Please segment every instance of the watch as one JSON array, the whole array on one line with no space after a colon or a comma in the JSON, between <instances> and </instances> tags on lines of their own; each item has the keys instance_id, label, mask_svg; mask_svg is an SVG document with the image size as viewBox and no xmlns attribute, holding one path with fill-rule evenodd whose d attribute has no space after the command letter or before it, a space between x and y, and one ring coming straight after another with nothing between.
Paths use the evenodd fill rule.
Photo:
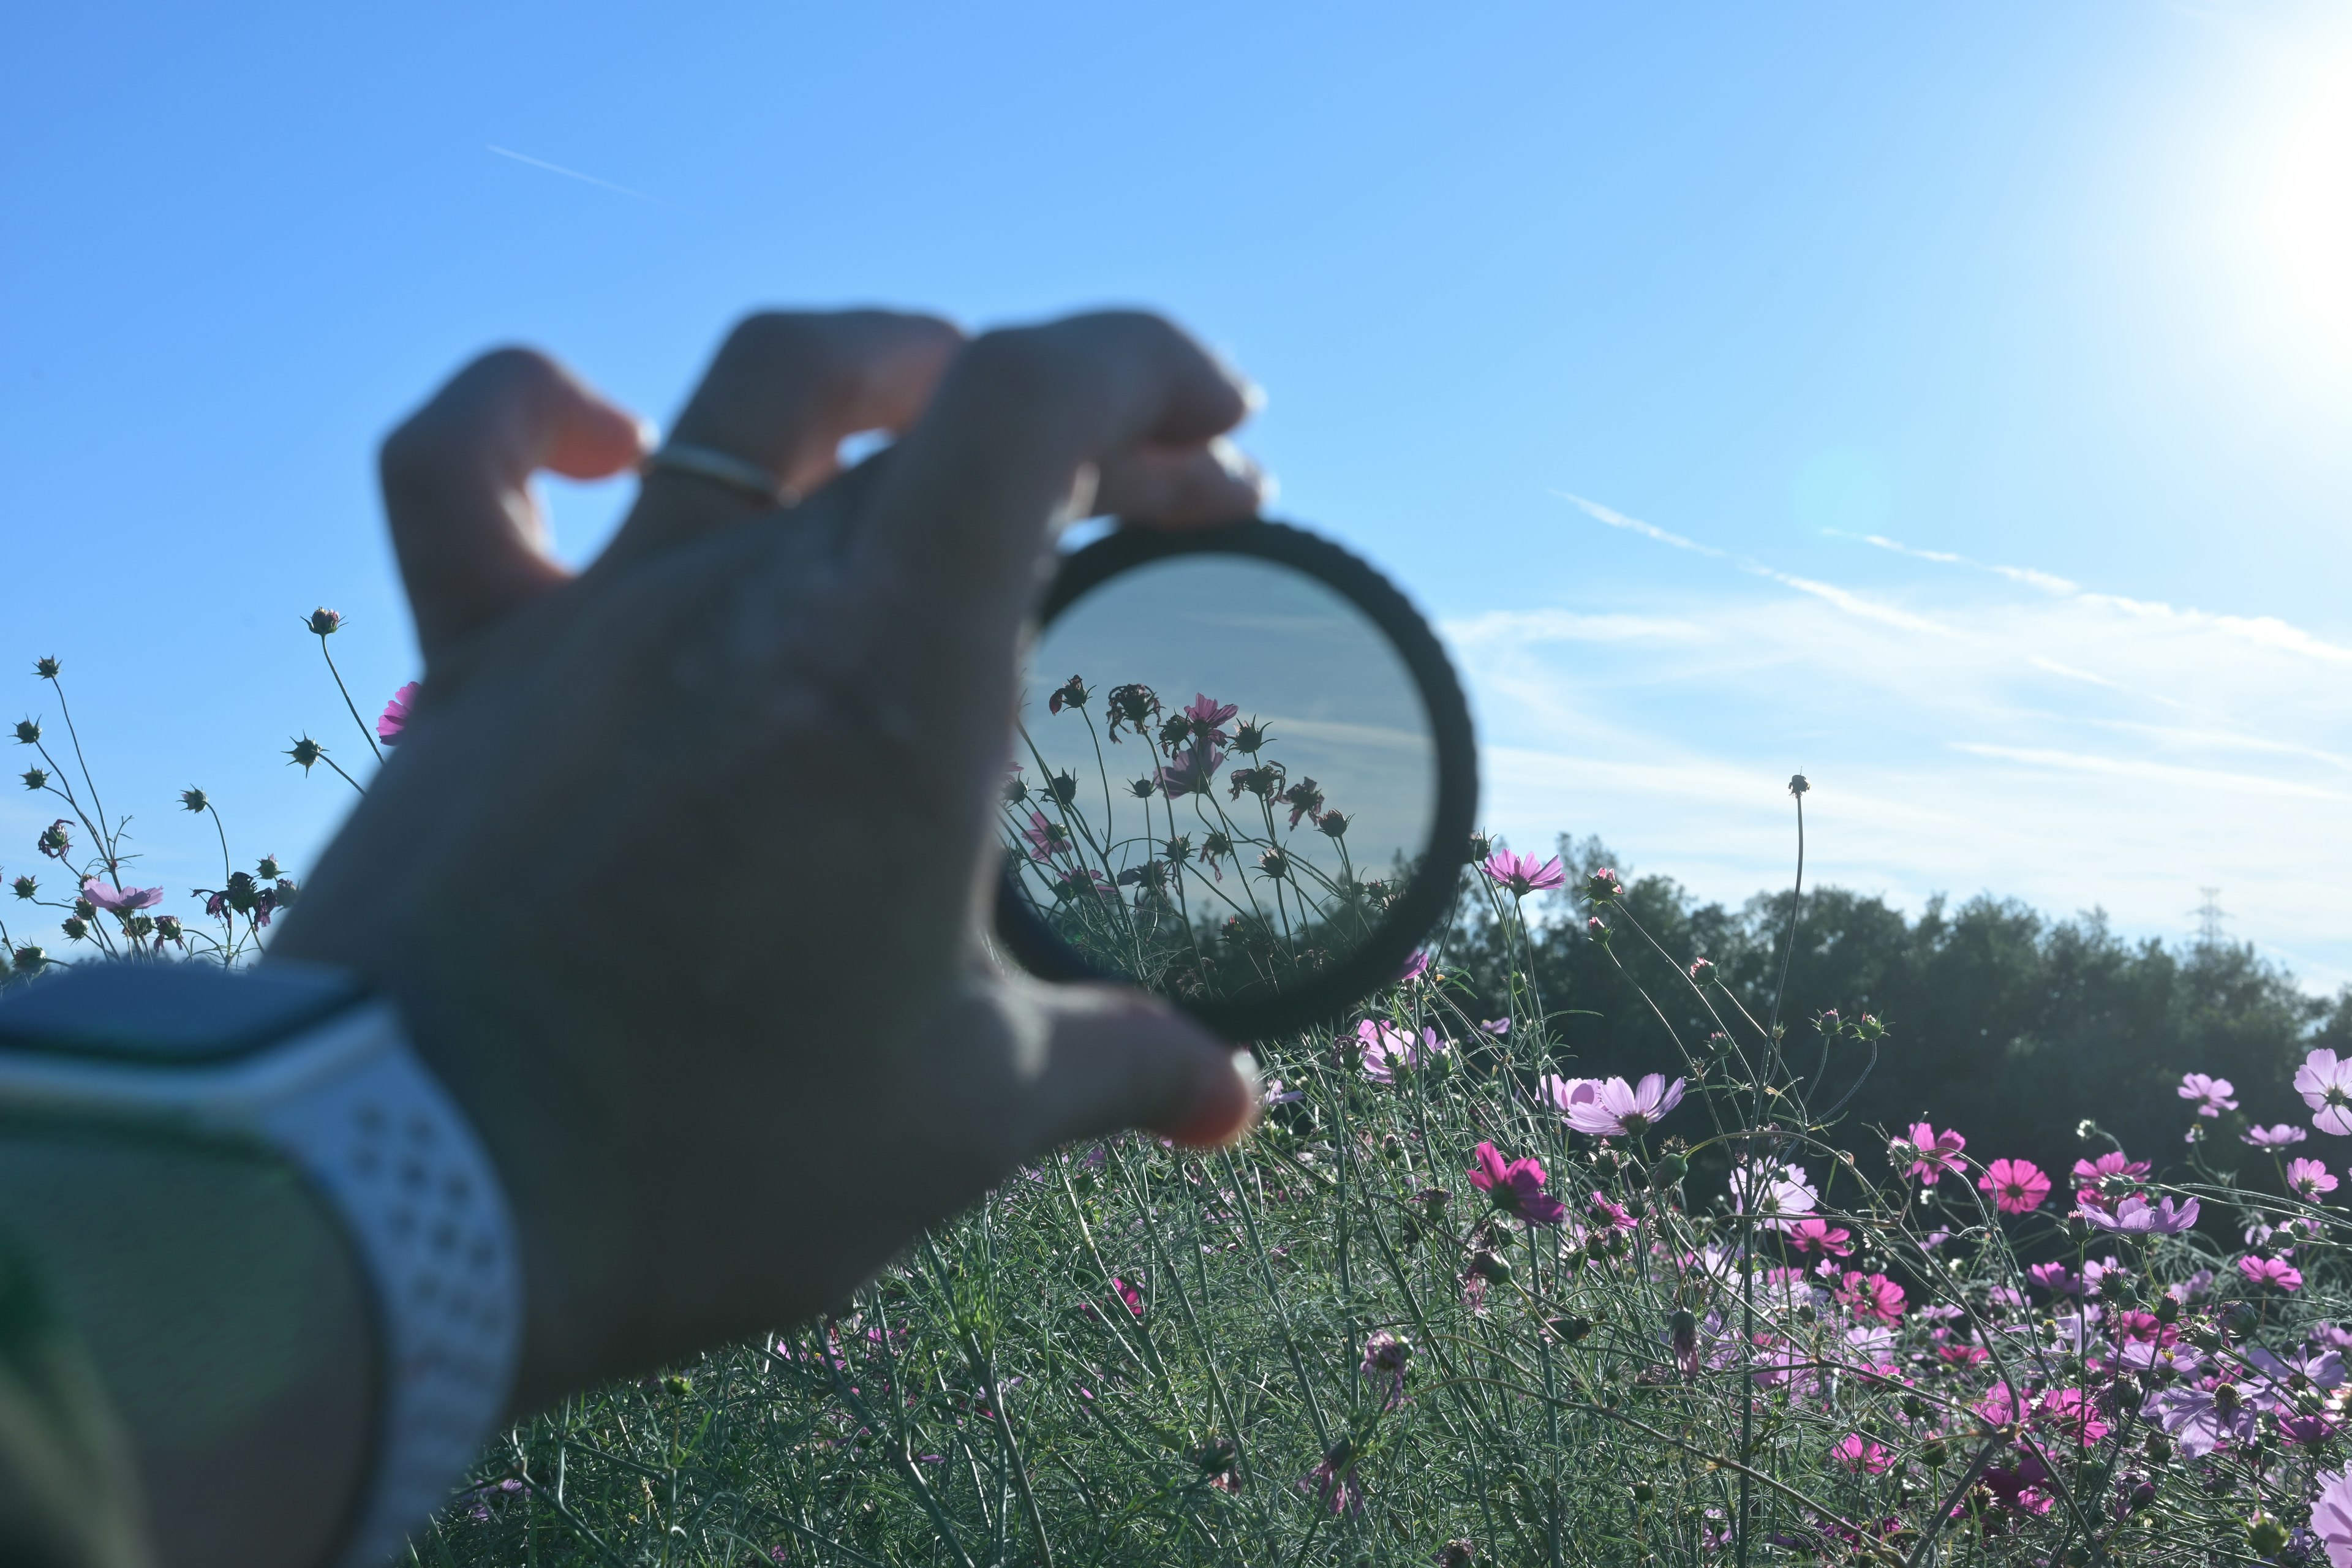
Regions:
<instances>
[{"instance_id":1,"label":"watch","mask_svg":"<svg viewBox=\"0 0 2352 1568\"><path fill-rule=\"evenodd\" d=\"M394 1008L340 969L273 960L235 973L186 961L87 964L0 993L0 1134L79 1131L214 1146L282 1163L335 1218L371 1291L379 1369L373 1462L336 1562L342 1568L375 1568L448 1496L503 1415L513 1384L523 1322L520 1256L511 1215L488 1155L446 1091L413 1053Z\"/></svg>"}]
</instances>

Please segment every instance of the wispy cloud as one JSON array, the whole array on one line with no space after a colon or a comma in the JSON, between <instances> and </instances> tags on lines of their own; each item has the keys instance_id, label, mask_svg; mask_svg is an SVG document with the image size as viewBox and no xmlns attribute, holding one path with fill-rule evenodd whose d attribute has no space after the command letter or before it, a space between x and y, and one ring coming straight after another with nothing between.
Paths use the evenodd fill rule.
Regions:
<instances>
[{"instance_id":1,"label":"wispy cloud","mask_svg":"<svg viewBox=\"0 0 2352 1568\"><path fill-rule=\"evenodd\" d=\"M2341 670L2352 648L2274 617L2223 614L2091 590L2029 566L1999 566L1885 538L1867 541L1920 570L1867 593L1668 532L1585 499L1564 495L1594 521L1646 537L1675 552L1647 595L1613 585L1605 615L1568 604L1507 606L1446 626L1468 676L1488 747L1489 823L1533 847L1556 831L1600 832L1635 864L1674 872L1710 897L1738 898L1787 877L1787 774L1811 777L1810 854L1828 878L1916 906L1932 891L2012 893L2054 911L2105 906L2124 931L2180 937L2200 886L2221 885L2239 933L2329 987L2352 980L2352 686ZM1791 594L1832 608L1833 615L1790 615Z\"/></svg>"},{"instance_id":2,"label":"wispy cloud","mask_svg":"<svg viewBox=\"0 0 2352 1568\"><path fill-rule=\"evenodd\" d=\"M1575 505L1592 518L1609 526L1631 531L1678 549L1713 557L1722 557L1726 552L1720 549L1702 544L1648 522L1630 517L1586 498L1563 490L1554 489L1550 493Z\"/></svg>"},{"instance_id":3,"label":"wispy cloud","mask_svg":"<svg viewBox=\"0 0 2352 1568\"><path fill-rule=\"evenodd\" d=\"M515 162L635 199L676 210L684 210L663 199L590 174L494 144L486 144L486 151Z\"/></svg>"}]
</instances>

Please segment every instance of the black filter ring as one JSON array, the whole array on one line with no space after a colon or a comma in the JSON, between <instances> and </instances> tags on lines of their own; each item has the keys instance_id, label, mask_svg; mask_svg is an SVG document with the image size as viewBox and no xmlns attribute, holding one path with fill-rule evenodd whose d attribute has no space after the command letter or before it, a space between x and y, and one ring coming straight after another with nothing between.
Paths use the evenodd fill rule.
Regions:
<instances>
[{"instance_id":1,"label":"black filter ring","mask_svg":"<svg viewBox=\"0 0 2352 1568\"><path fill-rule=\"evenodd\" d=\"M1473 828L1478 795L1476 744L1468 709L1454 667L1427 621L1387 578L1354 554L1327 539L1286 523L1255 520L1230 525L1181 531L1126 525L1065 558L1038 611L1041 627L1114 576L1163 560L1197 555L1250 556L1288 566L1328 586L1365 614L1401 656L1424 705L1436 751L1438 795L1420 872L1390 908L1370 939L1349 957L1271 1001L1225 1004L1170 999L1226 1039L1263 1040L1339 1021L1366 997L1395 981L1412 952L1450 908ZM1048 929L1017 891L1008 866L997 899L995 927L1000 942L1026 971L1049 981L1119 980L1088 963Z\"/></svg>"}]
</instances>

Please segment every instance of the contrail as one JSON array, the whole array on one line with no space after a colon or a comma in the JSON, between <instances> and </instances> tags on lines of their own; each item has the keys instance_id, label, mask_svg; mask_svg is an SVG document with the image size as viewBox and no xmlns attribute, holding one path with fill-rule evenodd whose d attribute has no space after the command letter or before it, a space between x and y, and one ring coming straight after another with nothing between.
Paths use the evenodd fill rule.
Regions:
<instances>
[{"instance_id":1,"label":"contrail","mask_svg":"<svg viewBox=\"0 0 2352 1568\"><path fill-rule=\"evenodd\" d=\"M494 144L485 144L488 151L525 164L552 173L636 199L666 206L673 205L655 196Z\"/></svg>"}]
</instances>

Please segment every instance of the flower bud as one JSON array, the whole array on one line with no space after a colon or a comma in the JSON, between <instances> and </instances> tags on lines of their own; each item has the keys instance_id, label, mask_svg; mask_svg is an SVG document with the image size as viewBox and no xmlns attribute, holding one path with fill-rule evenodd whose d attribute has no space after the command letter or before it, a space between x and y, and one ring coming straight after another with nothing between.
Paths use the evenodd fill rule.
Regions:
<instances>
[{"instance_id":1,"label":"flower bud","mask_svg":"<svg viewBox=\"0 0 2352 1568\"><path fill-rule=\"evenodd\" d=\"M203 813L209 807L209 800L205 792L200 788L192 787L181 793L179 797L184 808L192 813Z\"/></svg>"},{"instance_id":2,"label":"flower bud","mask_svg":"<svg viewBox=\"0 0 2352 1568\"><path fill-rule=\"evenodd\" d=\"M1802 773L1792 775L1788 786L1789 792L1793 795L1801 796L1811 790L1810 783Z\"/></svg>"},{"instance_id":3,"label":"flower bud","mask_svg":"<svg viewBox=\"0 0 2352 1568\"><path fill-rule=\"evenodd\" d=\"M1610 929L1596 915L1588 919L1587 933L1589 938L1594 942L1605 944L1610 941Z\"/></svg>"},{"instance_id":4,"label":"flower bud","mask_svg":"<svg viewBox=\"0 0 2352 1568\"><path fill-rule=\"evenodd\" d=\"M15 728L16 740L21 744L34 744L38 742L42 734L41 727L37 721L26 719L17 721Z\"/></svg>"},{"instance_id":5,"label":"flower bud","mask_svg":"<svg viewBox=\"0 0 2352 1568\"><path fill-rule=\"evenodd\" d=\"M36 973L45 967L47 962L45 949L37 944L30 944L15 949L13 955L14 963L18 972L27 973Z\"/></svg>"},{"instance_id":6,"label":"flower bud","mask_svg":"<svg viewBox=\"0 0 2352 1568\"><path fill-rule=\"evenodd\" d=\"M1467 1264L1468 1271L1494 1282L1507 1282L1513 1277L1513 1268L1508 1260L1494 1251L1483 1248L1472 1254Z\"/></svg>"},{"instance_id":7,"label":"flower bud","mask_svg":"<svg viewBox=\"0 0 2352 1568\"><path fill-rule=\"evenodd\" d=\"M1949 1453L1946 1444L1939 1438L1928 1442L1921 1448L1919 1456L1923 1463L1932 1468L1939 1468L1949 1461Z\"/></svg>"},{"instance_id":8,"label":"flower bud","mask_svg":"<svg viewBox=\"0 0 2352 1568\"><path fill-rule=\"evenodd\" d=\"M1551 1318L1549 1327L1562 1342L1571 1344L1577 1343L1589 1335L1594 1325L1591 1319L1575 1313Z\"/></svg>"},{"instance_id":9,"label":"flower bud","mask_svg":"<svg viewBox=\"0 0 2352 1568\"><path fill-rule=\"evenodd\" d=\"M88 927L84 918L79 915L70 915L61 922L61 929L69 941L79 942L86 938Z\"/></svg>"},{"instance_id":10,"label":"flower bud","mask_svg":"<svg viewBox=\"0 0 2352 1568\"><path fill-rule=\"evenodd\" d=\"M1608 901L1622 896L1623 889L1622 882L1612 868L1596 868L1585 879L1585 895L1588 901L1597 903Z\"/></svg>"},{"instance_id":11,"label":"flower bud","mask_svg":"<svg viewBox=\"0 0 2352 1568\"><path fill-rule=\"evenodd\" d=\"M1068 806L1075 803L1078 783L1074 772L1066 772L1059 774L1048 774L1045 786L1046 793L1058 805Z\"/></svg>"},{"instance_id":12,"label":"flower bud","mask_svg":"<svg viewBox=\"0 0 2352 1568\"><path fill-rule=\"evenodd\" d=\"M1650 1180L1654 1188L1669 1188L1685 1178L1689 1166L1686 1160L1682 1154L1668 1152L1654 1163L1650 1170Z\"/></svg>"},{"instance_id":13,"label":"flower bud","mask_svg":"<svg viewBox=\"0 0 2352 1568\"><path fill-rule=\"evenodd\" d=\"M1703 988L1718 981L1720 973L1717 967L1710 959L1700 957L1694 960L1688 967L1688 976L1694 985Z\"/></svg>"},{"instance_id":14,"label":"flower bud","mask_svg":"<svg viewBox=\"0 0 2352 1568\"><path fill-rule=\"evenodd\" d=\"M1637 1503L1647 1503L1654 1500L1655 1494L1654 1486L1645 1481L1635 1481L1630 1486L1629 1490L1633 1500Z\"/></svg>"},{"instance_id":15,"label":"flower bud","mask_svg":"<svg viewBox=\"0 0 2352 1568\"><path fill-rule=\"evenodd\" d=\"M84 921L93 920L97 912L96 907L87 897L78 897L73 900L71 907L75 915Z\"/></svg>"},{"instance_id":16,"label":"flower bud","mask_svg":"<svg viewBox=\"0 0 2352 1568\"><path fill-rule=\"evenodd\" d=\"M2257 1556L2267 1557L2276 1554L2288 1543L2289 1531L2277 1519L2258 1510L2245 1521L2245 1532L2250 1546Z\"/></svg>"},{"instance_id":17,"label":"flower bud","mask_svg":"<svg viewBox=\"0 0 2352 1568\"><path fill-rule=\"evenodd\" d=\"M1349 826L1349 818L1335 811L1327 811L1315 820L1318 829L1330 838L1339 839L1344 836Z\"/></svg>"},{"instance_id":18,"label":"flower bud","mask_svg":"<svg viewBox=\"0 0 2352 1568\"><path fill-rule=\"evenodd\" d=\"M342 624L342 618L339 612L326 607L318 607L307 617L305 625L310 632L322 637L337 632Z\"/></svg>"},{"instance_id":19,"label":"flower bud","mask_svg":"<svg viewBox=\"0 0 2352 1568\"><path fill-rule=\"evenodd\" d=\"M61 671L60 662L53 657L38 658L34 668L37 677L43 679L55 680Z\"/></svg>"},{"instance_id":20,"label":"flower bud","mask_svg":"<svg viewBox=\"0 0 2352 1568\"><path fill-rule=\"evenodd\" d=\"M325 753L325 748L306 735L296 742L287 753L295 764L299 765L307 773L320 759Z\"/></svg>"},{"instance_id":21,"label":"flower bud","mask_svg":"<svg viewBox=\"0 0 2352 1568\"><path fill-rule=\"evenodd\" d=\"M19 875L11 884L11 889L20 900L32 900L37 893L37 884L34 877Z\"/></svg>"},{"instance_id":22,"label":"flower bud","mask_svg":"<svg viewBox=\"0 0 2352 1568\"><path fill-rule=\"evenodd\" d=\"M2179 1302L2168 1293L2160 1296L2153 1307L2153 1313L2159 1322L2166 1325L2171 1325L2177 1321L2179 1314Z\"/></svg>"},{"instance_id":23,"label":"flower bud","mask_svg":"<svg viewBox=\"0 0 2352 1568\"><path fill-rule=\"evenodd\" d=\"M259 877L266 879L275 879L280 873L280 867L272 855L265 855L257 865L257 872Z\"/></svg>"},{"instance_id":24,"label":"flower bud","mask_svg":"<svg viewBox=\"0 0 2352 1568\"><path fill-rule=\"evenodd\" d=\"M44 770L37 767L26 771L21 776L26 790L37 792L46 788L49 777Z\"/></svg>"}]
</instances>

